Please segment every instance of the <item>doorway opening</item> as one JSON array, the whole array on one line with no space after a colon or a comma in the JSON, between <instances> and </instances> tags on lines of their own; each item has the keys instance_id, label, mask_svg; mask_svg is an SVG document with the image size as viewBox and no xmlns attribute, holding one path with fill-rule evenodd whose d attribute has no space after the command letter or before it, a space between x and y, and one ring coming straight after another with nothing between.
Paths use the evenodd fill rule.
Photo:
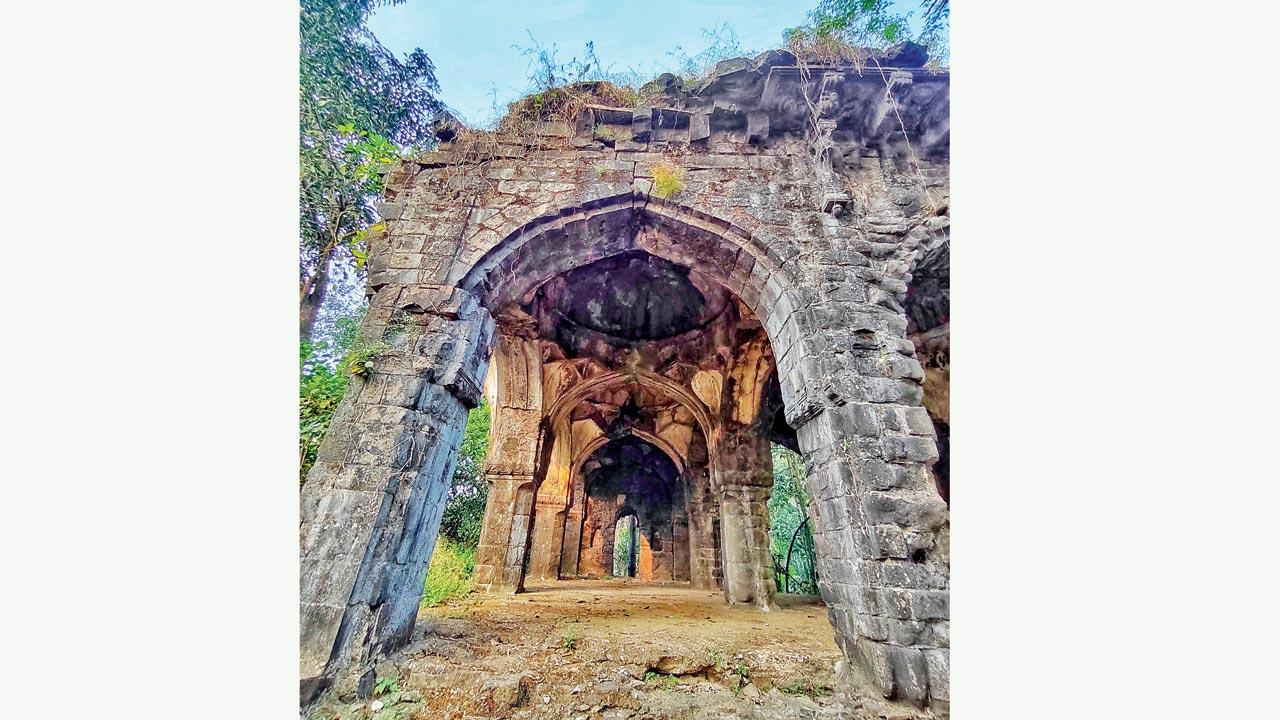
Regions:
<instances>
[{"instance_id":1,"label":"doorway opening","mask_svg":"<svg viewBox=\"0 0 1280 720\"><path fill-rule=\"evenodd\" d=\"M622 516L615 525L612 575L616 577L634 578L636 574L639 544L639 526L636 514L632 513Z\"/></svg>"}]
</instances>

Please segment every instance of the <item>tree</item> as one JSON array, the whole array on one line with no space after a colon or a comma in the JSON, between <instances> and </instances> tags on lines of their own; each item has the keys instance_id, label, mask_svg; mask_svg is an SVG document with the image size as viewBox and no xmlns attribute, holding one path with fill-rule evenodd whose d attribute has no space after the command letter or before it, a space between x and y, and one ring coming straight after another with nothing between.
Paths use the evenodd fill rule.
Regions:
<instances>
[{"instance_id":1,"label":"tree","mask_svg":"<svg viewBox=\"0 0 1280 720\"><path fill-rule=\"evenodd\" d=\"M808 14L809 24L786 31L786 36L790 45L829 47L833 42L849 47L881 50L898 43L912 41L926 46L933 61L945 66L949 56L949 0L920 0L919 5L923 12L919 30L913 32L910 20L915 11L899 12L893 8L893 0L822 0Z\"/></svg>"},{"instance_id":2,"label":"tree","mask_svg":"<svg viewBox=\"0 0 1280 720\"><path fill-rule=\"evenodd\" d=\"M355 344L362 314L341 318L336 324L336 331L331 339L324 339L314 342L305 339L300 342L300 403L299 424L300 480L304 480L317 455L319 444L346 389L349 373L349 359Z\"/></svg>"},{"instance_id":3,"label":"tree","mask_svg":"<svg viewBox=\"0 0 1280 720\"><path fill-rule=\"evenodd\" d=\"M777 589L784 592L817 593L816 554L811 524L806 522L810 499L804 484L805 471L799 455L777 444L771 446L774 483L768 506L770 518L769 531L771 539Z\"/></svg>"},{"instance_id":4,"label":"tree","mask_svg":"<svg viewBox=\"0 0 1280 720\"><path fill-rule=\"evenodd\" d=\"M419 48L401 59L382 45L365 25L376 7L404 0L301 0L300 33L300 331L302 339L311 339L334 272L349 271L358 275L363 265L365 232L375 219L373 204L382 188L378 165L396 160L401 149L431 142L431 123L444 107L435 96L439 89L432 60Z\"/></svg>"},{"instance_id":5,"label":"tree","mask_svg":"<svg viewBox=\"0 0 1280 720\"><path fill-rule=\"evenodd\" d=\"M441 533L464 546L475 548L478 543L487 497L488 486L482 470L489 446L490 412L486 401L479 406L471 410L468 416L452 484L448 496L441 523Z\"/></svg>"}]
</instances>

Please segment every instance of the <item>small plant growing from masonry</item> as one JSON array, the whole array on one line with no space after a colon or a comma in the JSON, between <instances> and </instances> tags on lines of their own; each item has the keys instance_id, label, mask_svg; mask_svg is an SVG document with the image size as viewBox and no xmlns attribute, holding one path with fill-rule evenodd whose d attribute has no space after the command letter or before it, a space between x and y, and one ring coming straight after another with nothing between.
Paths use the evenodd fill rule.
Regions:
<instances>
[{"instance_id":1,"label":"small plant growing from masonry","mask_svg":"<svg viewBox=\"0 0 1280 720\"><path fill-rule=\"evenodd\" d=\"M594 128L594 136L602 140L611 141L615 141L619 139L618 135L612 127L602 124L596 124Z\"/></svg>"},{"instance_id":2,"label":"small plant growing from masonry","mask_svg":"<svg viewBox=\"0 0 1280 720\"><path fill-rule=\"evenodd\" d=\"M684 188L683 178L684 174L682 169L666 161L658 163L653 169L653 195L661 199L667 199L681 192Z\"/></svg>"},{"instance_id":3,"label":"small plant growing from masonry","mask_svg":"<svg viewBox=\"0 0 1280 720\"><path fill-rule=\"evenodd\" d=\"M369 343L362 343L353 348L346 360L346 367L349 373L357 377L366 378L371 371L374 359L386 352L390 348L381 341Z\"/></svg>"}]
</instances>

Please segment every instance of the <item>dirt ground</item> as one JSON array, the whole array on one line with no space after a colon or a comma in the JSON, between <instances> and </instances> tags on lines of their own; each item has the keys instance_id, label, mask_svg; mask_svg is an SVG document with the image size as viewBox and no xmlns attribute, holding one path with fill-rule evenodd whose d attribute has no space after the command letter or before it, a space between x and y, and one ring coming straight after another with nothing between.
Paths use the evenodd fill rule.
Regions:
<instances>
[{"instance_id":1,"label":"dirt ground","mask_svg":"<svg viewBox=\"0 0 1280 720\"><path fill-rule=\"evenodd\" d=\"M412 644L378 666L378 690L364 701L334 690L306 715L313 720L363 718L378 720L475 720L489 718L578 720L592 718L650 720L670 718L837 718L834 667L840 656L824 606L819 599L782 595L773 611L726 606L721 593L695 590L685 585L644 584L620 580L554 582L516 595L470 595L460 604L422 610Z\"/></svg>"}]
</instances>

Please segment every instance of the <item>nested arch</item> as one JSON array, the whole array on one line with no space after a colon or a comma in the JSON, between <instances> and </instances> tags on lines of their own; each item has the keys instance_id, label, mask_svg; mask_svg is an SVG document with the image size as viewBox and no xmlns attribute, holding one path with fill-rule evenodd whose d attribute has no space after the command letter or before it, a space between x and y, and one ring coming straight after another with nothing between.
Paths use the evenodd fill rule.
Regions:
<instances>
[{"instance_id":1,"label":"nested arch","mask_svg":"<svg viewBox=\"0 0 1280 720\"><path fill-rule=\"evenodd\" d=\"M546 412L554 428L567 421L574 408L598 392L632 384L655 391L670 398L693 415L704 435L710 438L715 426L715 421L706 405L693 393L683 386L659 374L639 368L632 368L625 371L610 371L582 381L557 398Z\"/></svg>"},{"instance_id":2,"label":"nested arch","mask_svg":"<svg viewBox=\"0 0 1280 720\"><path fill-rule=\"evenodd\" d=\"M678 472L683 473L686 469L686 460L671 443L657 435L638 428L626 428L622 433L632 435L653 445L663 452L674 464ZM582 466L596 451L617 438L606 434L601 434L577 451L571 461L571 478L577 478Z\"/></svg>"},{"instance_id":3,"label":"nested arch","mask_svg":"<svg viewBox=\"0 0 1280 720\"><path fill-rule=\"evenodd\" d=\"M473 296L497 318L505 308L528 301L539 287L557 276L584 265L638 249L668 261L696 269L736 295L763 324L777 359L784 360L788 350L815 331L799 311L804 305L794 242L759 229L752 231L689 207L637 194L628 193L567 208L522 222L505 223L497 236L503 238L490 247L473 249L473 258L460 263L449 279ZM787 406L795 406L796 418L803 412L795 399L801 397L802 371L797 367L779 375Z\"/></svg>"},{"instance_id":4,"label":"nested arch","mask_svg":"<svg viewBox=\"0 0 1280 720\"><path fill-rule=\"evenodd\" d=\"M619 521L627 515L636 516L633 539L639 551L639 565L633 565L635 576L643 580L687 580L687 530L688 524L686 478L676 460L642 433L626 432L613 435L590 452L579 473L580 491L574 501L581 510L582 531L572 528L565 534L570 546L560 548L568 556L571 574L616 574L615 541Z\"/></svg>"}]
</instances>

